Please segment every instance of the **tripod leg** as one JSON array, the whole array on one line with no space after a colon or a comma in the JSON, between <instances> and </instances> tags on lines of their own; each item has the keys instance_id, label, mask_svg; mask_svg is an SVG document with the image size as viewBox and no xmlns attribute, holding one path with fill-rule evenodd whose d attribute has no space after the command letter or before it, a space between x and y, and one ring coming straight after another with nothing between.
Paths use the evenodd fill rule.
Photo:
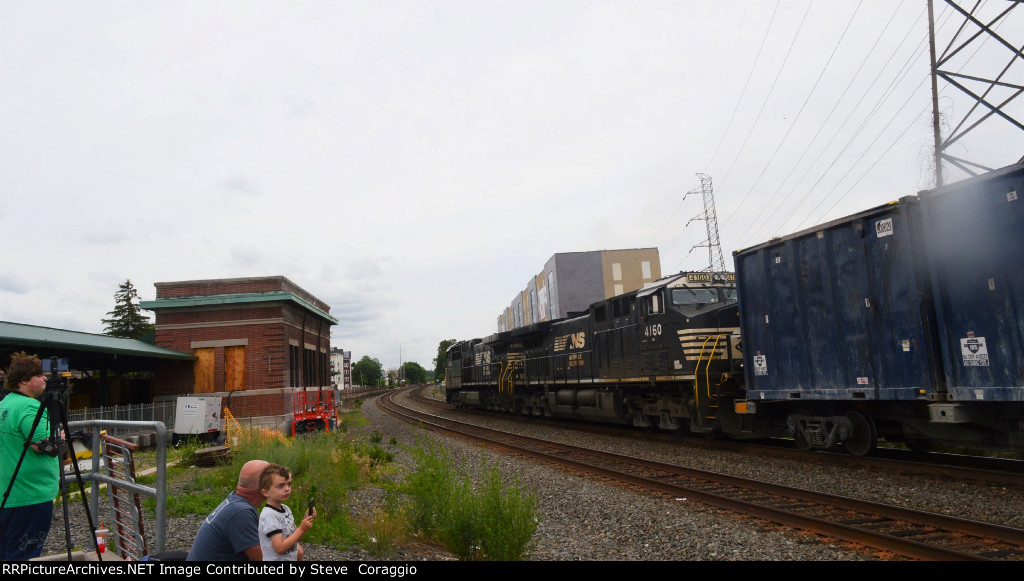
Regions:
<instances>
[{"instance_id":1,"label":"tripod leg","mask_svg":"<svg viewBox=\"0 0 1024 581\"><path fill-rule=\"evenodd\" d=\"M72 559L72 544L70 536L70 524L68 504L68 489L66 481L64 477L63 468L61 466L60 489L61 496L65 531L66 549L69 563Z\"/></svg>"},{"instance_id":2,"label":"tripod leg","mask_svg":"<svg viewBox=\"0 0 1024 581\"><path fill-rule=\"evenodd\" d=\"M96 529L92 514L89 509L89 504L86 496L84 484L75 454L73 444L69 441L67 446L78 486L80 490L80 494L85 512L89 525L89 536L92 541L98 560L102 561L102 555L99 550L95 535ZM71 543L69 529L69 521L67 503L66 485L62 468L61 481L61 488L64 495L64 509L65 525L68 545L69 561L70 559ZM60 405L59 415L60 423L65 435L70 436L70 432L68 424L68 413L64 406Z\"/></svg>"}]
</instances>

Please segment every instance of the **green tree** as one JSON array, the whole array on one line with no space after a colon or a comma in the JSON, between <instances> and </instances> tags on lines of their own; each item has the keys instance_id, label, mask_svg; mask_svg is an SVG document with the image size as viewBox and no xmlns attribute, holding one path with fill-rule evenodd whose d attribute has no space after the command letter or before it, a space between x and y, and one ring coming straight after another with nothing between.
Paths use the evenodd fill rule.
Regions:
<instances>
[{"instance_id":1,"label":"green tree","mask_svg":"<svg viewBox=\"0 0 1024 581\"><path fill-rule=\"evenodd\" d=\"M449 347L457 342L454 338L447 340L443 340L439 343L437 357L433 360L434 366L434 378L437 380L443 379L445 376L447 364L447 351Z\"/></svg>"},{"instance_id":2,"label":"green tree","mask_svg":"<svg viewBox=\"0 0 1024 581\"><path fill-rule=\"evenodd\" d=\"M374 386L379 385L381 379L384 377L383 368L380 362L377 358L371 358L368 356L363 356L359 361L352 366L352 379L360 385L370 385Z\"/></svg>"},{"instance_id":3,"label":"green tree","mask_svg":"<svg viewBox=\"0 0 1024 581\"><path fill-rule=\"evenodd\" d=\"M427 370L419 364L415 362L407 362L402 365L402 370L404 378L409 384L423 384L427 382Z\"/></svg>"},{"instance_id":4,"label":"green tree","mask_svg":"<svg viewBox=\"0 0 1024 581\"><path fill-rule=\"evenodd\" d=\"M138 292L128 278L124 283L120 284L118 290L115 294L115 309L106 314L111 318L101 319L105 326L104 333L110 336L135 339L154 332L156 328L147 316L142 314L140 306L133 301L139 298Z\"/></svg>"}]
</instances>

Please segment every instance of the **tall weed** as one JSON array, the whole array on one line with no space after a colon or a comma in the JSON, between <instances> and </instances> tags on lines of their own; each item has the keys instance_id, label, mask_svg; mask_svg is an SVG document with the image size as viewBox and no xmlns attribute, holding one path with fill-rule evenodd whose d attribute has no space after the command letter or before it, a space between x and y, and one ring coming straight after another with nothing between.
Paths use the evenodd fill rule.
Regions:
<instances>
[{"instance_id":1,"label":"tall weed","mask_svg":"<svg viewBox=\"0 0 1024 581\"><path fill-rule=\"evenodd\" d=\"M179 498L169 496L167 504L169 515L185 513L204 514L210 512L235 488L239 471L247 461L258 459L286 466L293 472L293 487L290 499L286 502L297 517L303 513L315 490L315 503L318 514L316 524L303 538L308 542L318 542L346 546L359 541L359 526L351 522L346 505L347 494L372 478L378 468L391 460L393 456L376 447L368 447L350 442L340 432L316 433L297 438L286 438L278 433L251 426L243 426L234 436L230 463L202 471L188 471L190 493Z\"/></svg>"},{"instance_id":2,"label":"tall weed","mask_svg":"<svg viewBox=\"0 0 1024 581\"><path fill-rule=\"evenodd\" d=\"M465 560L521 560L533 549L532 540L537 527L535 497L514 478L506 485L497 466L489 466L484 458L485 467L477 487L463 464L457 467L447 452L437 444L425 444L413 451L418 467L405 481L405 490L409 497L409 517L412 528L435 539L459 558Z\"/></svg>"}]
</instances>

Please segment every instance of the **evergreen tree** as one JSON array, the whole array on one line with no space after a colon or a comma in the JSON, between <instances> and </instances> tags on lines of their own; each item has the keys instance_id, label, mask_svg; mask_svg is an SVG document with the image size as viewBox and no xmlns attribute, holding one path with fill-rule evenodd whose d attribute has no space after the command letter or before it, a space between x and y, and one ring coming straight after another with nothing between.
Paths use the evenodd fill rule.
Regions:
<instances>
[{"instance_id":1,"label":"evergreen tree","mask_svg":"<svg viewBox=\"0 0 1024 581\"><path fill-rule=\"evenodd\" d=\"M154 332L155 328L147 316L141 313L141 308L133 300L139 298L137 291L128 278L119 288L114 296L115 300L115 309L107 313L110 318L102 319L105 326L104 333L110 336L135 339Z\"/></svg>"}]
</instances>

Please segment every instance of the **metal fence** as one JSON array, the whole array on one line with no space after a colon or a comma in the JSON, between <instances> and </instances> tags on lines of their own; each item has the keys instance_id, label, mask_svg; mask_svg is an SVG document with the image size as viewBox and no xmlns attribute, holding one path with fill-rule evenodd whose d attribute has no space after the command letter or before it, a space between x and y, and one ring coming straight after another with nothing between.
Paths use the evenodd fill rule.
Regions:
<instances>
[{"instance_id":1,"label":"metal fence","mask_svg":"<svg viewBox=\"0 0 1024 581\"><path fill-rule=\"evenodd\" d=\"M73 432L77 429L83 429L92 433L92 437L88 447L92 450L91 467L81 472L83 482L90 482L89 508L94 524L102 520L99 509L99 484L115 485L132 492L156 499L155 520L156 527L155 540L156 553L164 552L166 533L167 462L166 427L158 422L136 422L105 420L89 420L87 421L69 422L68 428ZM156 478L155 487L146 486L112 477L109 473L109 468L100 464L102 455L100 430L104 430L109 434L114 431L123 431L128 433L155 432L157 441L156 452ZM61 479L73 477L62 472ZM116 406L120 407L139 407L137 406Z\"/></svg>"},{"instance_id":2,"label":"metal fence","mask_svg":"<svg viewBox=\"0 0 1024 581\"><path fill-rule=\"evenodd\" d=\"M166 428L168 432L173 432L177 405L176 399L144 404L136 404L120 406L105 406L101 407L69 410L69 422L92 421L145 422L162 422ZM336 405L340 407L342 399L350 400L370 396L384 390L380 388L362 388L347 390L335 390ZM131 429L116 427L107 431L112 436L119 437L132 433ZM246 422L241 418L237 418L244 423L253 423L253 418Z\"/></svg>"},{"instance_id":3,"label":"metal fence","mask_svg":"<svg viewBox=\"0 0 1024 581\"><path fill-rule=\"evenodd\" d=\"M69 422L94 421L141 422L162 422L168 431L173 431L177 401L161 401L155 403L118 406L106 406L95 408L78 409L69 411ZM132 429L125 427L112 427L107 430L110 435L117 436L132 433Z\"/></svg>"}]
</instances>

